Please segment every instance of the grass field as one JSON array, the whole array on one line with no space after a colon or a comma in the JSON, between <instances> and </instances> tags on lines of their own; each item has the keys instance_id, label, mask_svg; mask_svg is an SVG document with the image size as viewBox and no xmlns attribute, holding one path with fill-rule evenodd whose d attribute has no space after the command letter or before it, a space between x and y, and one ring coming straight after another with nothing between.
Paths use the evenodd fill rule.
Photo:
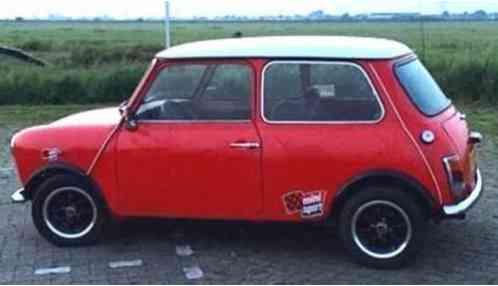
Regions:
<instances>
[{"instance_id":1,"label":"grass field","mask_svg":"<svg viewBox=\"0 0 498 286\"><path fill-rule=\"evenodd\" d=\"M0 22L0 44L22 48L51 63L49 67L41 68L0 57L0 104L79 104L117 102L129 96L152 57L163 45L163 28L160 22L115 23L25 22ZM394 39L404 42L416 50L433 72L450 97L460 102L498 106L498 22L477 22L453 23L426 23L426 50L422 50L422 40L419 23L243 23L174 23L172 33L173 43L177 44L197 40L230 37L239 30L245 36L268 35L347 35L380 37Z\"/></svg>"}]
</instances>

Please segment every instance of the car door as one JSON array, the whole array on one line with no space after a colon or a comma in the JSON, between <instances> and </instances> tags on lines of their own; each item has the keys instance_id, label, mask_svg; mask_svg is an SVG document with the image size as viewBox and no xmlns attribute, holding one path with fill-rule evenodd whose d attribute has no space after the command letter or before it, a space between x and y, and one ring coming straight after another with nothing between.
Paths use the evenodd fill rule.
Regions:
<instances>
[{"instance_id":1,"label":"car door","mask_svg":"<svg viewBox=\"0 0 498 286\"><path fill-rule=\"evenodd\" d=\"M378 160L393 133L393 127L383 128L384 109L380 99L367 74L359 64L347 62L323 61L273 61L266 64L262 75L263 81L261 107L261 118L258 122L258 129L264 143L263 158L263 168L266 215L276 220L300 220L325 218L330 210L329 205L344 183L359 174L372 169L382 169L388 167L377 164Z\"/></svg>"},{"instance_id":2,"label":"car door","mask_svg":"<svg viewBox=\"0 0 498 286\"><path fill-rule=\"evenodd\" d=\"M262 188L260 166L261 155L260 140L252 119L254 102L253 73L252 68L247 63L238 61L208 62L173 63L159 68L135 115L138 127L135 131L123 130L119 135L117 151L118 184L120 188L122 203L127 213L135 215L156 215L170 217L244 219L257 215L262 210Z\"/></svg>"}]
</instances>

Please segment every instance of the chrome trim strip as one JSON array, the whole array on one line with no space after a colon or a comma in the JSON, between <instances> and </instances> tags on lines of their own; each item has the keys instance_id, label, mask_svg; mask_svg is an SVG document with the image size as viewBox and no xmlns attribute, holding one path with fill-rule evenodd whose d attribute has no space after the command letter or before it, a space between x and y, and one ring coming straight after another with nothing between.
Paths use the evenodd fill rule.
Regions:
<instances>
[{"instance_id":1,"label":"chrome trim strip","mask_svg":"<svg viewBox=\"0 0 498 286\"><path fill-rule=\"evenodd\" d=\"M482 180L481 174L479 168L476 173L477 180L476 181L476 185L474 189L471 193L466 199L459 203L455 205L451 205L443 206L443 211L445 215L455 215L463 213L469 210L478 200L482 194L483 189Z\"/></svg>"},{"instance_id":2,"label":"chrome trim strip","mask_svg":"<svg viewBox=\"0 0 498 286\"><path fill-rule=\"evenodd\" d=\"M23 194L24 190L24 188L22 188L18 190L11 195L11 199L13 203L25 203L27 200Z\"/></svg>"},{"instance_id":3,"label":"chrome trim strip","mask_svg":"<svg viewBox=\"0 0 498 286\"><path fill-rule=\"evenodd\" d=\"M261 117L265 123L281 125L282 124L298 124L321 125L343 125L366 124L376 124L380 122L384 119L385 115L385 110L384 105L378 93L369 76L361 65L355 63L343 61L287 61L275 60L266 64L262 72L260 98L261 103L260 104L261 109L260 112ZM270 66L276 64L313 64L336 65L351 66L357 68L363 75L366 79L370 86L381 109L381 115L378 120L372 121L274 121L270 120L265 117L264 102L265 76L266 71Z\"/></svg>"},{"instance_id":4,"label":"chrome trim strip","mask_svg":"<svg viewBox=\"0 0 498 286\"><path fill-rule=\"evenodd\" d=\"M230 146L232 148L250 149L257 149L261 147L260 143L256 142L243 142L239 143L235 142L237 143L231 143Z\"/></svg>"}]
</instances>

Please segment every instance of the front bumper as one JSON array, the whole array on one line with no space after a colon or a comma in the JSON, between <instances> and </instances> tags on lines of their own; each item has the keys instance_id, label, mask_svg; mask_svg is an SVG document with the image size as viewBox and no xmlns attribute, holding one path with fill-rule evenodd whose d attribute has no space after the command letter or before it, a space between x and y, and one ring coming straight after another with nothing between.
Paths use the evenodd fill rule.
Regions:
<instances>
[{"instance_id":1,"label":"front bumper","mask_svg":"<svg viewBox=\"0 0 498 286\"><path fill-rule=\"evenodd\" d=\"M24 190L23 188L16 191L16 192L11 195L11 199L13 203L25 203L27 200L25 196L24 195Z\"/></svg>"},{"instance_id":2,"label":"front bumper","mask_svg":"<svg viewBox=\"0 0 498 286\"><path fill-rule=\"evenodd\" d=\"M478 200L481 196L483 191L483 184L481 174L479 168L476 173L476 184L474 189L471 193L466 199L455 205L451 205L443 206L443 213L447 216L453 216L463 214L469 210Z\"/></svg>"}]
</instances>

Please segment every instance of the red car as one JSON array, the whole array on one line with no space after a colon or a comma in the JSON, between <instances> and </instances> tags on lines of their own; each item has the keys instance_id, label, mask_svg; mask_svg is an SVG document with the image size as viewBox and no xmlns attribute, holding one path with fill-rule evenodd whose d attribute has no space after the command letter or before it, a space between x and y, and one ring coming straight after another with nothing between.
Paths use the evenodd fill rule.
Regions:
<instances>
[{"instance_id":1,"label":"red car","mask_svg":"<svg viewBox=\"0 0 498 286\"><path fill-rule=\"evenodd\" d=\"M58 246L73 246L93 243L98 239L110 217L150 217L317 223L335 223L344 244L360 262L377 267L398 267L411 260L422 245L428 221L462 217L480 196L483 188L481 176L476 164L476 145L483 139L479 133L469 131L465 118L451 103L412 50L398 42L379 39L336 37L263 37L208 41L181 45L159 53L133 95L119 108L108 108L76 114L47 125L27 129L13 136L11 147L23 188L12 195L15 202L32 201L32 216L36 227L42 236Z\"/></svg>"}]
</instances>

